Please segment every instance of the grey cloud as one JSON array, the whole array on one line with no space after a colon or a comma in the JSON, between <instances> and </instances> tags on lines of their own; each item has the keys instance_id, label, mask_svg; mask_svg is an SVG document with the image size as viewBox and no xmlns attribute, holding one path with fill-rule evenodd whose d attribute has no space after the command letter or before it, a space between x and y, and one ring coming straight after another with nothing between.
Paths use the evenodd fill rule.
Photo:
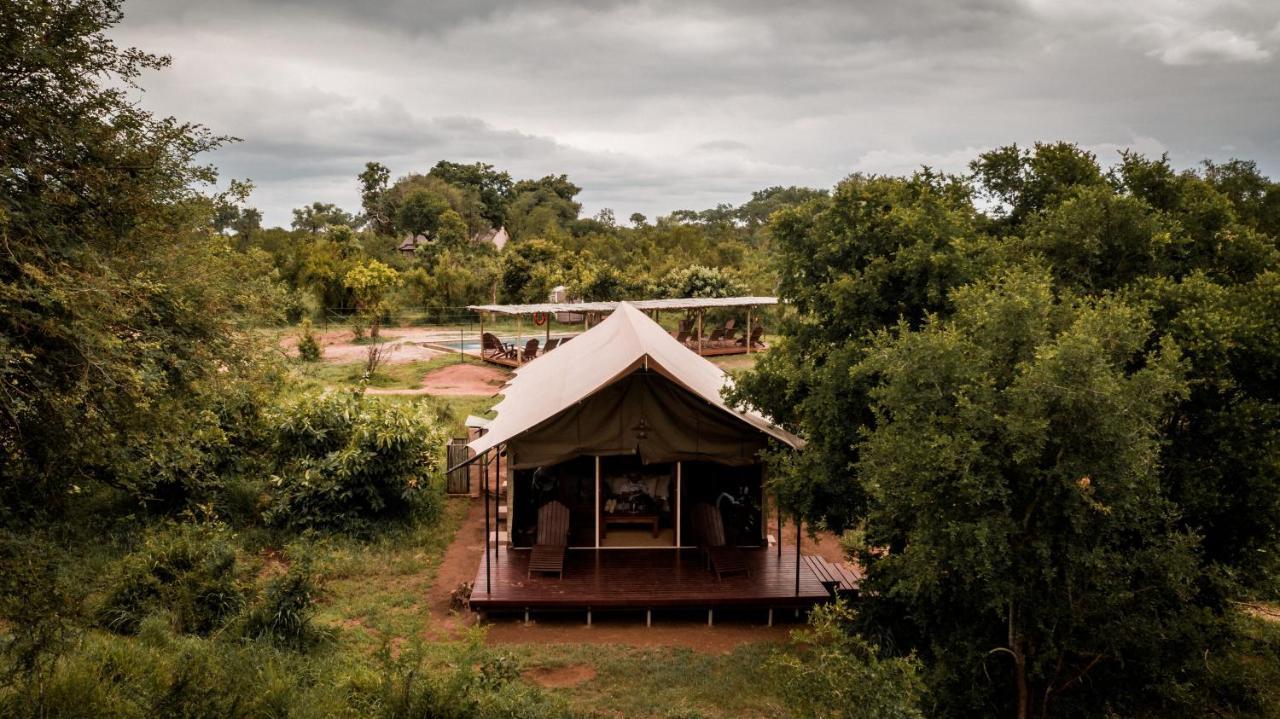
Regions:
<instances>
[{"instance_id":1,"label":"grey cloud","mask_svg":"<svg viewBox=\"0 0 1280 719\"><path fill-rule=\"evenodd\" d=\"M439 159L492 162L522 176L566 172L583 188L588 211L605 206L652 215L742 199L763 185L798 183L828 185L851 171L902 172L922 164L960 172L975 153L999 143L1068 139L1103 150L1103 159L1124 145L1166 149L1181 165L1230 152L1257 159L1272 174L1280 172L1280 90L1274 80L1280 51L1280 6L1266 0L1188 3L1172 0L1099 3L1092 0L916 0L868 2L738 0L472 1L366 3L235 0L217 4L182 0L132 0L120 41L174 55L173 69L147 79L146 105L246 139L213 157L227 176L252 176L261 188L254 198L272 223L287 221L289 207L320 199L356 206L355 175L367 160L381 160L398 173L424 170Z\"/></svg>"}]
</instances>

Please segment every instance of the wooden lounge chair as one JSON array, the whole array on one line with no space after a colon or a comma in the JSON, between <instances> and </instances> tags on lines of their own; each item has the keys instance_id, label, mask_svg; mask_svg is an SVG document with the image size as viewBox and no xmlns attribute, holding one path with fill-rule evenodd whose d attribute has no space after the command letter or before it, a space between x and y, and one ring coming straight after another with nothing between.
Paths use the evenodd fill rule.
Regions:
<instances>
[{"instance_id":1,"label":"wooden lounge chair","mask_svg":"<svg viewBox=\"0 0 1280 719\"><path fill-rule=\"evenodd\" d=\"M765 345L762 341L762 337L764 328L760 325L756 325L752 330L749 337L751 347L765 347ZM737 340L736 345L745 346L748 339L746 336Z\"/></svg>"},{"instance_id":2,"label":"wooden lounge chair","mask_svg":"<svg viewBox=\"0 0 1280 719\"><path fill-rule=\"evenodd\" d=\"M515 359L515 349L509 345L502 342L496 335L487 332L482 334L482 357L486 359L495 359L500 358L511 359Z\"/></svg>"},{"instance_id":3,"label":"wooden lounge chair","mask_svg":"<svg viewBox=\"0 0 1280 719\"><path fill-rule=\"evenodd\" d=\"M538 512L536 543L532 549L528 567L527 577L531 577L532 572L556 573L563 579L565 557L567 549L570 513L565 505L557 501L551 501L541 507Z\"/></svg>"},{"instance_id":4,"label":"wooden lounge chair","mask_svg":"<svg viewBox=\"0 0 1280 719\"><path fill-rule=\"evenodd\" d=\"M520 352L522 361L525 362L532 360L538 355L539 345L539 340L535 339L530 339L526 344L526 346Z\"/></svg>"},{"instance_id":5,"label":"wooden lounge chair","mask_svg":"<svg viewBox=\"0 0 1280 719\"><path fill-rule=\"evenodd\" d=\"M718 347L723 343L725 331L720 328L714 329L711 335L703 340L704 346Z\"/></svg>"},{"instance_id":6,"label":"wooden lounge chair","mask_svg":"<svg viewBox=\"0 0 1280 719\"><path fill-rule=\"evenodd\" d=\"M737 547L726 543L722 517L718 509L711 504L700 502L693 505L693 518L695 533L701 549L704 551L710 569L714 571L719 579L728 574L744 573L750 575L744 555Z\"/></svg>"},{"instance_id":7,"label":"wooden lounge chair","mask_svg":"<svg viewBox=\"0 0 1280 719\"><path fill-rule=\"evenodd\" d=\"M553 338L548 340L547 341L545 346L542 350L542 353L545 354L556 348L562 341L558 338Z\"/></svg>"}]
</instances>

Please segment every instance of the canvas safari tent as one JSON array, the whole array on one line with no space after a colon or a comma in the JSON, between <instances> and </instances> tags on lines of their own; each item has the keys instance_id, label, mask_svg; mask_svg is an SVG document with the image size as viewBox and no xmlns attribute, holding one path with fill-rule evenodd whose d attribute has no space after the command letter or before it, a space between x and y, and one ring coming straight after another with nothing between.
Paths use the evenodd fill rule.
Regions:
<instances>
[{"instance_id":1,"label":"canvas safari tent","mask_svg":"<svg viewBox=\"0 0 1280 719\"><path fill-rule=\"evenodd\" d=\"M764 603L817 601L829 595L808 570L800 572L800 553L784 560L779 542L775 552L765 549L769 545L761 451L771 444L799 449L804 442L757 413L727 406L720 393L731 380L720 368L686 348L641 311L624 302L598 325L514 371L485 433L468 444L488 472L500 469L506 488L507 535L486 549L471 599L476 608L653 606L656 591L667 604L706 604L708 591L720 600L761 600L760 592L786 594ZM529 549L540 541L539 521L547 517L546 507L567 507L567 560L561 576L541 577L529 567ZM723 525L723 543L747 552L755 570L722 580L697 561L709 512ZM628 583L617 584L604 577L614 570ZM624 569L640 561L646 572Z\"/></svg>"}]
</instances>

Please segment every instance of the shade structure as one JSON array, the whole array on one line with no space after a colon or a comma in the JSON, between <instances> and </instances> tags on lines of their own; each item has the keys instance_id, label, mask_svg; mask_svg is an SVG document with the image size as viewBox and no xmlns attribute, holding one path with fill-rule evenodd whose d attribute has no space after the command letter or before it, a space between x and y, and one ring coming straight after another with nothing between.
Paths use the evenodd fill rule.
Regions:
<instances>
[{"instance_id":1,"label":"shade structure","mask_svg":"<svg viewBox=\"0 0 1280 719\"><path fill-rule=\"evenodd\" d=\"M623 303L641 311L684 310L769 306L778 304L778 298L770 296L738 296L714 298L672 298L641 300L626 302L609 301L595 302L472 305L467 308L474 311L508 315L521 315L565 313L607 313L616 311Z\"/></svg>"},{"instance_id":2,"label":"shade structure","mask_svg":"<svg viewBox=\"0 0 1280 719\"><path fill-rule=\"evenodd\" d=\"M599 324L556 349L518 368L503 391L504 398L495 408L497 414L484 435L468 444L477 455L506 442L516 468L536 466L579 454L608 454L638 452L647 462L705 458L730 463L753 461L755 452L768 437L798 449L804 442L754 411L740 411L726 405L720 394L732 379L717 366L689 350L638 309L624 301Z\"/></svg>"}]
</instances>

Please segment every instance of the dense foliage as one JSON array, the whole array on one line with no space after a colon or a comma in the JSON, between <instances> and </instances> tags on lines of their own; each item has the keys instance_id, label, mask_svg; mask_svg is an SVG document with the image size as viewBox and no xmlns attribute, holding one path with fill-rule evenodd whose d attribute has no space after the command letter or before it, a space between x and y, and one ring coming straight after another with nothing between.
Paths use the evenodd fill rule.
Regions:
<instances>
[{"instance_id":1,"label":"dense foliage","mask_svg":"<svg viewBox=\"0 0 1280 719\"><path fill-rule=\"evenodd\" d=\"M832 194L780 212L772 219L782 293L794 308L782 339L738 385L736 394L807 436L806 452L778 461L777 486L791 505L834 530L852 530L868 573L864 626L893 648L920 652L934 713L959 716L994 712L1061 716L1151 712L1196 714L1206 706L1250 707L1258 691L1227 681L1205 660L1233 643L1228 597L1275 592L1280 531L1280 417L1274 370L1280 363L1280 322L1275 293L1280 256L1272 222L1280 188L1242 161L1176 173L1166 161L1127 153L1109 170L1074 145L999 148L975 159L972 176L849 177Z\"/></svg>"},{"instance_id":2,"label":"dense foliage","mask_svg":"<svg viewBox=\"0 0 1280 719\"><path fill-rule=\"evenodd\" d=\"M276 464L271 483L272 502L264 517L268 523L294 529L321 528L353 532L368 531L381 522L404 518L415 512L430 514L438 510L442 489L439 483L447 435L436 417L418 405L385 403L364 400L360 393L335 392L319 396L308 395L282 407L272 421L275 434L271 455Z\"/></svg>"}]
</instances>

